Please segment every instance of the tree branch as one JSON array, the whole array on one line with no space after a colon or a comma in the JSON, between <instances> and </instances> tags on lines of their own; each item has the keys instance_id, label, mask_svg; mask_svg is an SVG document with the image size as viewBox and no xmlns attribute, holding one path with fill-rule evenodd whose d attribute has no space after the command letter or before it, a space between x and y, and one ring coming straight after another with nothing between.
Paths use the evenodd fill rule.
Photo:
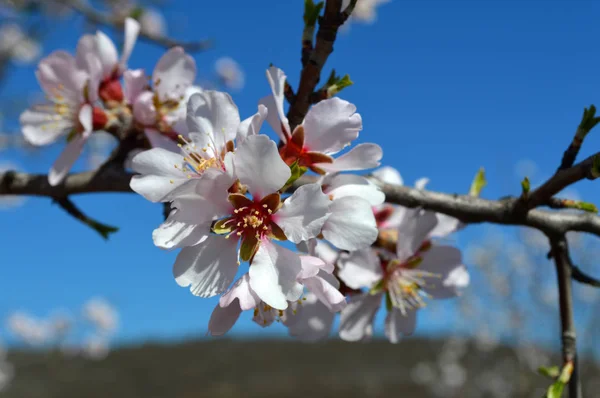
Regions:
<instances>
[{"instance_id":1,"label":"tree branch","mask_svg":"<svg viewBox=\"0 0 600 398\"><path fill-rule=\"evenodd\" d=\"M559 295L559 304L562 335L562 344L563 366L568 363L573 363L573 372L569 380L568 389L570 398L582 398L578 370L576 340L576 332L573 314L572 281L571 281L573 265L569 253L568 244L564 234L547 234L551 247L551 254L554 260L556 266Z\"/></svg>"},{"instance_id":2,"label":"tree branch","mask_svg":"<svg viewBox=\"0 0 600 398\"><path fill-rule=\"evenodd\" d=\"M61 198L55 198L53 201L57 204L70 215L80 221L94 230L99 234L106 240L107 240L110 234L118 231L118 227L111 226L100 222L88 216L84 213L67 197Z\"/></svg>"},{"instance_id":3,"label":"tree branch","mask_svg":"<svg viewBox=\"0 0 600 398\"><path fill-rule=\"evenodd\" d=\"M80 0L54 0L58 3L69 7L85 17L88 20L97 24L108 26L124 30L124 22L118 20L96 10L85 2ZM148 42L154 43L169 48L176 46L181 46L187 51L191 52L204 51L208 49L212 46L212 41L207 40L188 42L181 42L165 36L140 31L139 37Z\"/></svg>"}]
</instances>

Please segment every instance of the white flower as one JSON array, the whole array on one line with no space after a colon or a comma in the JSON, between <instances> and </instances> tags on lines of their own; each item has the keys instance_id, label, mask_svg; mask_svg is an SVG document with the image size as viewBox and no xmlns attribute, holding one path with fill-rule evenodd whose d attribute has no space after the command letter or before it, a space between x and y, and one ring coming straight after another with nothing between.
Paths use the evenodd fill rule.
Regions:
<instances>
[{"instance_id":1,"label":"white flower","mask_svg":"<svg viewBox=\"0 0 600 398\"><path fill-rule=\"evenodd\" d=\"M283 109L286 76L282 70L272 66L267 71L267 77L273 94L259 101L270 110L266 119L285 145L281 149L282 158L289 165L295 162L320 174L338 171L362 170L377 167L382 156L382 150L378 145L369 143L359 144L346 153L334 159L333 156L352 143L358 136L359 132L362 128L362 120L354 105L336 97L324 100L313 106L308 112L302 124L292 132Z\"/></svg>"},{"instance_id":2,"label":"white flower","mask_svg":"<svg viewBox=\"0 0 600 398\"><path fill-rule=\"evenodd\" d=\"M219 78L223 83L226 87L235 90L240 90L243 88L245 79L244 77L244 73L239 64L230 57L222 57L217 60L215 64L215 69Z\"/></svg>"},{"instance_id":3,"label":"white flower","mask_svg":"<svg viewBox=\"0 0 600 398\"><path fill-rule=\"evenodd\" d=\"M340 335L343 340L355 341L363 339L372 322L384 296L388 313L386 320L385 334L392 343L398 342L401 334L412 334L416 321L416 310L424 306L424 297L439 299L457 296L460 289L468 285L469 276L462 262L460 250L450 246L434 245L428 240L437 223L437 219L434 213L409 210L405 214L399 227L395 255L384 250L378 251L367 249L354 252L341 260L341 267L338 277L351 289L369 288L369 292L354 296L341 314Z\"/></svg>"},{"instance_id":4,"label":"white flower","mask_svg":"<svg viewBox=\"0 0 600 398\"><path fill-rule=\"evenodd\" d=\"M145 33L152 36L158 36L165 35L167 31L167 27L166 22L164 17L158 10L151 8L146 7L139 18L139 22L141 26L141 30Z\"/></svg>"},{"instance_id":5,"label":"white flower","mask_svg":"<svg viewBox=\"0 0 600 398\"><path fill-rule=\"evenodd\" d=\"M351 15L351 20L359 21L364 23L371 24L375 22L377 17L376 14L376 9L379 5L384 4L390 2L390 0L358 0L356 5ZM349 4L351 0L343 0L342 5L342 10L346 8Z\"/></svg>"},{"instance_id":6,"label":"white flower","mask_svg":"<svg viewBox=\"0 0 600 398\"><path fill-rule=\"evenodd\" d=\"M20 26L14 23L5 23L0 28L0 53L9 55L12 60L25 64L33 63L39 56L41 52L41 46L38 42L27 36Z\"/></svg>"},{"instance_id":7,"label":"white flower","mask_svg":"<svg viewBox=\"0 0 600 398\"><path fill-rule=\"evenodd\" d=\"M105 300L101 298L92 298L83 305L83 316L97 328L99 333L106 334L114 333L118 325L118 315L114 307L113 307Z\"/></svg>"},{"instance_id":8,"label":"white flower","mask_svg":"<svg viewBox=\"0 0 600 398\"><path fill-rule=\"evenodd\" d=\"M96 335L92 335L85 340L83 345L82 350L83 355L90 359L95 360L100 360L105 359L108 355L110 351L109 344L105 337Z\"/></svg>"},{"instance_id":9,"label":"white flower","mask_svg":"<svg viewBox=\"0 0 600 398\"><path fill-rule=\"evenodd\" d=\"M37 346L45 344L51 336L49 327L46 323L28 314L21 312L15 312L8 317L7 326L10 332L28 345Z\"/></svg>"}]
</instances>

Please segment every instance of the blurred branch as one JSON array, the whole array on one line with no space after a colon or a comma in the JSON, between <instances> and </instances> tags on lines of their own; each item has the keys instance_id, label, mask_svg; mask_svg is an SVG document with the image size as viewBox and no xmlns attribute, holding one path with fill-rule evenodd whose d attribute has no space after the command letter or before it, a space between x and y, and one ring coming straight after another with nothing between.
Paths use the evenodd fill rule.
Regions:
<instances>
[{"instance_id":1,"label":"blurred branch","mask_svg":"<svg viewBox=\"0 0 600 398\"><path fill-rule=\"evenodd\" d=\"M554 260L556 266L559 295L559 304L562 334L562 343L563 365L573 364L573 371L568 383L569 398L580 398L582 397L578 371L576 341L576 332L573 313L573 307L572 284L571 280L573 265L569 254L569 250L567 240L565 234L547 234L551 247L551 254Z\"/></svg>"},{"instance_id":2,"label":"blurred branch","mask_svg":"<svg viewBox=\"0 0 600 398\"><path fill-rule=\"evenodd\" d=\"M573 265L572 266L572 276L573 280L574 280L583 284L584 284L595 287L600 287L600 280L597 279L587 274L580 270L577 266Z\"/></svg>"},{"instance_id":3,"label":"blurred branch","mask_svg":"<svg viewBox=\"0 0 600 398\"><path fill-rule=\"evenodd\" d=\"M69 7L85 17L89 21L102 25L114 27L124 31L124 22L98 11L82 0L54 0L60 4ZM181 46L187 51L192 52L208 50L212 45L212 41L207 40L188 42L183 42L164 36L141 31L140 30L139 37L149 42L157 44L168 48L176 46Z\"/></svg>"}]
</instances>

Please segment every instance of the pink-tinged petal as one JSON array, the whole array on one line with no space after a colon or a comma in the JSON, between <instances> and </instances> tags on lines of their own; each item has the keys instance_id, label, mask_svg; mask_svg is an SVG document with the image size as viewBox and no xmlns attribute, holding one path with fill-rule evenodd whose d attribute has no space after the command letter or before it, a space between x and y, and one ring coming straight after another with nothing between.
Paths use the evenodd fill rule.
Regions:
<instances>
[{"instance_id":1,"label":"pink-tinged petal","mask_svg":"<svg viewBox=\"0 0 600 398\"><path fill-rule=\"evenodd\" d=\"M135 19L131 18L126 18L124 26L125 36L123 50L119 64L122 72L126 69L128 61L130 57L136 42L138 35L140 31L140 25Z\"/></svg>"},{"instance_id":2,"label":"pink-tinged petal","mask_svg":"<svg viewBox=\"0 0 600 398\"><path fill-rule=\"evenodd\" d=\"M308 242L313 242L314 240L314 245L309 253L316 256L320 258L328 264L334 264L337 262L340 252L332 247L328 244L323 241L314 239Z\"/></svg>"},{"instance_id":3,"label":"pink-tinged petal","mask_svg":"<svg viewBox=\"0 0 600 398\"><path fill-rule=\"evenodd\" d=\"M324 192L328 195L332 195L334 199L337 199L349 196L359 197L369 202L370 206L376 206L382 204L385 200L385 194L376 186L363 177L349 174L334 174L336 175L326 176L322 184L324 188Z\"/></svg>"},{"instance_id":4,"label":"pink-tinged petal","mask_svg":"<svg viewBox=\"0 0 600 398\"><path fill-rule=\"evenodd\" d=\"M147 126L154 126L157 121L157 114L153 99L154 95L151 91L144 91L138 95L133 105L133 114L136 121L141 124Z\"/></svg>"},{"instance_id":5,"label":"pink-tinged petal","mask_svg":"<svg viewBox=\"0 0 600 398\"><path fill-rule=\"evenodd\" d=\"M372 172L373 176L386 183L390 184L399 185L403 185L403 180L398 170L392 167L388 166L384 166Z\"/></svg>"},{"instance_id":6,"label":"pink-tinged petal","mask_svg":"<svg viewBox=\"0 0 600 398\"><path fill-rule=\"evenodd\" d=\"M137 69L135 70L129 70L125 71L123 75L124 83L124 88L123 86L125 100L130 104L134 104L136 100L140 94L148 89L149 81L143 69ZM153 116L152 120L155 120L155 116Z\"/></svg>"},{"instance_id":7,"label":"pink-tinged petal","mask_svg":"<svg viewBox=\"0 0 600 398\"><path fill-rule=\"evenodd\" d=\"M205 142L200 143L201 148L210 147L213 151L216 146L218 154L222 151L227 141L235 139L237 129L240 124L240 119L238 109L229 94L222 92L208 90L191 96L187 104L187 113L186 120L189 133L196 133L200 138L204 138Z\"/></svg>"},{"instance_id":8,"label":"pink-tinged petal","mask_svg":"<svg viewBox=\"0 0 600 398\"><path fill-rule=\"evenodd\" d=\"M373 295L367 294L353 296L351 300L341 313L340 320L340 330L339 332L340 338L346 341L359 341L363 339L369 334L369 330L372 326L375 315L381 305L382 295L380 294Z\"/></svg>"},{"instance_id":9,"label":"pink-tinged petal","mask_svg":"<svg viewBox=\"0 0 600 398\"><path fill-rule=\"evenodd\" d=\"M256 197L261 198L267 195L278 191L287 181L291 175L290 169L281 158L277 149L276 143L264 135L255 135L247 138L236 150L234 154L234 163L237 176L241 183L248 185L251 194Z\"/></svg>"},{"instance_id":10,"label":"pink-tinged petal","mask_svg":"<svg viewBox=\"0 0 600 398\"><path fill-rule=\"evenodd\" d=\"M402 335L412 335L416 326L416 310L412 309L408 309L404 316L398 308L394 308L386 315L385 326L385 334L389 341L394 344L398 343Z\"/></svg>"},{"instance_id":11,"label":"pink-tinged petal","mask_svg":"<svg viewBox=\"0 0 600 398\"><path fill-rule=\"evenodd\" d=\"M93 56L97 58L98 56L96 48L96 36L91 34L87 34L82 36L79 40L77 44L75 58L77 67L84 70L86 69L88 56Z\"/></svg>"},{"instance_id":12,"label":"pink-tinged petal","mask_svg":"<svg viewBox=\"0 0 600 398\"><path fill-rule=\"evenodd\" d=\"M42 88L47 96L55 102L66 103L73 105L79 104L83 98L83 90L88 78L88 73L78 68L74 57L63 51L55 51L45 58L41 60L36 71L36 76Z\"/></svg>"},{"instance_id":13,"label":"pink-tinged petal","mask_svg":"<svg viewBox=\"0 0 600 398\"><path fill-rule=\"evenodd\" d=\"M249 270L250 284L253 291L266 303L273 308L284 310L288 307L288 301L296 301L301 297L303 290L303 286L297 282L297 278L301 271L301 260L297 253L278 245L276 245L267 240L262 240L260 247L255 255Z\"/></svg>"},{"instance_id":14,"label":"pink-tinged petal","mask_svg":"<svg viewBox=\"0 0 600 398\"><path fill-rule=\"evenodd\" d=\"M437 224L435 228L430 232L429 236L443 238L465 227L465 224L459 220L453 217L440 213L436 213L437 220Z\"/></svg>"},{"instance_id":15,"label":"pink-tinged petal","mask_svg":"<svg viewBox=\"0 0 600 398\"><path fill-rule=\"evenodd\" d=\"M335 159L333 163L320 163L314 165L328 172L350 171L363 170L380 166L380 161L383 155L383 151L379 145L368 143L364 143L356 146L346 153Z\"/></svg>"},{"instance_id":16,"label":"pink-tinged petal","mask_svg":"<svg viewBox=\"0 0 600 398\"><path fill-rule=\"evenodd\" d=\"M339 292L339 290L323 278L315 276L303 280L303 283L307 289L317 296L320 301L332 312L338 312L344 309L347 304L344 295Z\"/></svg>"},{"instance_id":17,"label":"pink-tinged petal","mask_svg":"<svg viewBox=\"0 0 600 398\"><path fill-rule=\"evenodd\" d=\"M275 222L285 233L288 240L297 243L316 237L320 233L323 226L330 214L329 210L329 206L331 202L327 196L323 193L319 184L307 184L297 189L292 196L285 201L282 207L275 215Z\"/></svg>"},{"instance_id":18,"label":"pink-tinged petal","mask_svg":"<svg viewBox=\"0 0 600 398\"><path fill-rule=\"evenodd\" d=\"M326 338L330 333L333 323L335 314L330 311L323 303L319 301L315 295L309 292L305 296L306 300L297 308L296 313L289 316L288 319L293 322L286 323L290 336L297 338L302 341L309 342L314 342Z\"/></svg>"},{"instance_id":19,"label":"pink-tinged petal","mask_svg":"<svg viewBox=\"0 0 600 398\"><path fill-rule=\"evenodd\" d=\"M110 77L117 66L118 60L118 53L116 48L113 42L107 35L100 31L96 32L96 53L102 65L102 74L104 78Z\"/></svg>"},{"instance_id":20,"label":"pink-tinged petal","mask_svg":"<svg viewBox=\"0 0 600 398\"><path fill-rule=\"evenodd\" d=\"M154 70L152 78L155 92L157 93L161 101L170 99L179 101L184 98L187 88L191 86L196 76L196 65L194 59L189 55L184 52L183 48L179 47L173 47L166 52L159 60Z\"/></svg>"},{"instance_id":21,"label":"pink-tinged petal","mask_svg":"<svg viewBox=\"0 0 600 398\"><path fill-rule=\"evenodd\" d=\"M362 127L362 120L360 115L356 111L356 107L352 104L337 97L334 97L320 102L312 107L308 112L303 123L305 131L305 138L304 145L307 150L325 153L329 155L337 153L357 138Z\"/></svg>"},{"instance_id":22,"label":"pink-tinged petal","mask_svg":"<svg viewBox=\"0 0 600 398\"><path fill-rule=\"evenodd\" d=\"M300 274L298 276L299 279L304 279L313 277L317 275L321 269L325 270L330 273L333 272L333 266L327 264L319 258L312 256L300 255L302 269Z\"/></svg>"},{"instance_id":23,"label":"pink-tinged petal","mask_svg":"<svg viewBox=\"0 0 600 398\"><path fill-rule=\"evenodd\" d=\"M190 203L190 207L186 208L172 210L166 220L158 228L153 231L152 237L155 245L160 248L170 250L183 247L196 245L204 241L210 233L211 219L211 215L206 215L201 206L194 206ZM199 210L199 213L203 213L208 220L198 221L199 215L193 214L193 210ZM197 201L202 205L207 201Z\"/></svg>"},{"instance_id":24,"label":"pink-tinged petal","mask_svg":"<svg viewBox=\"0 0 600 398\"><path fill-rule=\"evenodd\" d=\"M144 132L152 148L160 148L175 153L179 153L180 149L175 141L169 137L162 134L157 130L152 128L145 128Z\"/></svg>"},{"instance_id":25,"label":"pink-tinged petal","mask_svg":"<svg viewBox=\"0 0 600 398\"><path fill-rule=\"evenodd\" d=\"M236 140L237 145L239 145L249 136L258 135L264 121L268 114L268 109L263 105L258 105L258 112L254 115L242 121L239 125L237 129Z\"/></svg>"},{"instance_id":26,"label":"pink-tinged petal","mask_svg":"<svg viewBox=\"0 0 600 398\"><path fill-rule=\"evenodd\" d=\"M329 207L331 214L323 226L322 232L324 237L331 243L339 249L352 251L364 248L369 246L377 239L378 231L376 222L370 203L360 197L347 196L333 201Z\"/></svg>"},{"instance_id":27,"label":"pink-tinged petal","mask_svg":"<svg viewBox=\"0 0 600 398\"><path fill-rule=\"evenodd\" d=\"M54 142L62 135L66 135L73 127L73 121L68 119L61 119L55 120L55 114L50 112L31 110L27 110L20 115L20 123L22 127L22 132L26 140L33 145L39 146L46 145Z\"/></svg>"},{"instance_id":28,"label":"pink-tinged petal","mask_svg":"<svg viewBox=\"0 0 600 398\"><path fill-rule=\"evenodd\" d=\"M455 297L459 294L460 289L465 288L469 283L469 275L465 267L462 262L462 256L460 250L454 247L433 245L429 250L425 251L422 255L422 260L417 269L422 271L429 272L437 276L434 278L429 278L427 283L423 288L424 291L434 298L439 299Z\"/></svg>"},{"instance_id":29,"label":"pink-tinged petal","mask_svg":"<svg viewBox=\"0 0 600 398\"><path fill-rule=\"evenodd\" d=\"M415 254L417 250L427 238L432 230L434 229L437 223L437 219L434 212L426 211L421 211L413 209L407 209L404 216L397 228L398 234L398 242L396 248L396 254L400 260L404 260Z\"/></svg>"},{"instance_id":30,"label":"pink-tinged petal","mask_svg":"<svg viewBox=\"0 0 600 398\"><path fill-rule=\"evenodd\" d=\"M258 306L261 300L250 287L249 281L250 281L248 272L238 279L229 291L222 295L219 302L220 306L224 307L229 306L236 300L238 300L238 305L243 311L252 309Z\"/></svg>"},{"instance_id":31,"label":"pink-tinged petal","mask_svg":"<svg viewBox=\"0 0 600 398\"><path fill-rule=\"evenodd\" d=\"M238 269L236 243L235 239L227 239L221 236L210 235L206 240L195 246L183 248L177 257L173 269L173 274L177 283L183 287L190 286L190 291L195 295L201 297L211 297L223 293L232 282Z\"/></svg>"},{"instance_id":32,"label":"pink-tinged petal","mask_svg":"<svg viewBox=\"0 0 600 398\"><path fill-rule=\"evenodd\" d=\"M271 88L272 94L272 99L270 104L263 104L271 109L271 114L276 115L280 118L276 123L273 119L273 123L279 128L277 129L272 125L275 131L281 130L283 124L283 136L287 137L291 134L289 124L284 111L284 100L285 84L287 76L285 74L281 69L271 66L266 73L267 79Z\"/></svg>"},{"instance_id":33,"label":"pink-tinged petal","mask_svg":"<svg viewBox=\"0 0 600 398\"><path fill-rule=\"evenodd\" d=\"M102 65L99 59L95 56L89 53L86 58L86 69L88 72L88 79L85 91L85 96L84 100L89 103L93 103L97 101L99 97L99 88L103 77L102 74Z\"/></svg>"},{"instance_id":34,"label":"pink-tinged petal","mask_svg":"<svg viewBox=\"0 0 600 398\"><path fill-rule=\"evenodd\" d=\"M50 169L48 176L48 181L51 186L56 186L65 178L82 152L84 145L88 138L78 134L71 140Z\"/></svg>"},{"instance_id":35,"label":"pink-tinged petal","mask_svg":"<svg viewBox=\"0 0 600 398\"><path fill-rule=\"evenodd\" d=\"M160 202L172 191L183 184L190 181L181 170L181 166L183 162L183 157L179 154L160 148L156 148L147 151L141 152L132 159L132 169L141 175L133 175L130 185L133 190L147 199L152 202ZM179 168L175 168L176 164Z\"/></svg>"},{"instance_id":36,"label":"pink-tinged petal","mask_svg":"<svg viewBox=\"0 0 600 398\"><path fill-rule=\"evenodd\" d=\"M231 329L238 319L242 311L237 301L225 307L217 305L213 311L210 318L208 328L211 336L220 336L225 334Z\"/></svg>"},{"instance_id":37,"label":"pink-tinged petal","mask_svg":"<svg viewBox=\"0 0 600 398\"><path fill-rule=\"evenodd\" d=\"M353 251L346 257L340 260L340 269L337 275L347 286L353 289L369 288L379 281L383 278L383 272L380 261L376 253L371 248L361 250Z\"/></svg>"}]
</instances>

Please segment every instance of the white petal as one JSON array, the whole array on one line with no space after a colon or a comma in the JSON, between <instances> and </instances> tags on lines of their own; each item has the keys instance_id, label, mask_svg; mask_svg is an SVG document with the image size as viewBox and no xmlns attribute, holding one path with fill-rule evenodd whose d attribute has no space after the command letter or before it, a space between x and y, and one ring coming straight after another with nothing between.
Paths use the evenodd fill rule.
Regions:
<instances>
[{"instance_id":1,"label":"white petal","mask_svg":"<svg viewBox=\"0 0 600 398\"><path fill-rule=\"evenodd\" d=\"M289 124L284 111L284 100L285 82L287 77L281 69L271 66L266 73L267 79L271 88L273 97L273 101L272 103L275 107L271 112L277 111L275 112L279 117L279 125L283 124L284 132L284 136L289 136L290 132ZM265 104L268 109L269 105Z\"/></svg>"},{"instance_id":2,"label":"white petal","mask_svg":"<svg viewBox=\"0 0 600 398\"><path fill-rule=\"evenodd\" d=\"M249 274L247 273L238 279L229 291L222 295L219 302L222 307L229 306L234 300L238 299L238 306L243 310L249 310L258 306L261 300L250 287L249 280Z\"/></svg>"},{"instance_id":3,"label":"white petal","mask_svg":"<svg viewBox=\"0 0 600 398\"><path fill-rule=\"evenodd\" d=\"M102 65L102 74L104 78L111 76L117 65L118 59L118 55L117 50L113 42L107 35L100 31L98 31L96 35L96 46L97 55Z\"/></svg>"},{"instance_id":4,"label":"white petal","mask_svg":"<svg viewBox=\"0 0 600 398\"><path fill-rule=\"evenodd\" d=\"M96 41L96 36L91 34L85 34L79 39L77 44L75 57L77 68L86 70L88 56L91 55L97 58L99 55L97 50Z\"/></svg>"},{"instance_id":5,"label":"white petal","mask_svg":"<svg viewBox=\"0 0 600 398\"><path fill-rule=\"evenodd\" d=\"M367 294L353 296L349 304L342 310L340 318L340 329L339 334L342 339L346 341L360 341L367 335L374 319L375 315L381 304L382 294L371 295Z\"/></svg>"},{"instance_id":6,"label":"white petal","mask_svg":"<svg viewBox=\"0 0 600 398\"><path fill-rule=\"evenodd\" d=\"M301 271L301 260L297 253L278 245L276 245L266 240L263 240L253 260L249 270L250 282L250 286L254 291L262 300L273 308L282 310L286 309L288 305L288 301L296 301L301 297L303 289L302 285L298 283L296 279Z\"/></svg>"},{"instance_id":7,"label":"white petal","mask_svg":"<svg viewBox=\"0 0 600 398\"><path fill-rule=\"evenodd\" d=\"M191 86L196 76L196 65L194 59L184 52L183 48L179 47L172 47L161 57L156 66L152 78L155 93L158 93L160 100L163 101L170 99L178 101L184 98L187 88Z\"/></svg>"},{"instance_id":8,"label":"white petal","mask_svg":"<svg viewBox=\"0 0 600 398\"><path fill-rule=\"evenodd\" d=\"M290 168L284 163L279 154L276 143L264 135L255 135L247 138L237 149L234 154L234 163L237 176L241 183L248 185L251 194L257 199L278 191L287 181L291 175Z\"/></svg>"},{"instance_id":9,"label":"white petal","mask_svg":"<svg viewBox=\"0 0 600 398\"><path fill-rule=\"evenodd\" d=\"M87 137L89 136L93 129L93 109L91 105L85 103L80 109L78 115L78 119L83 129L82 133L81 131L82 136Z\"/></svg>"},{"instance_id":10,"label":"white petal","mask_svg":"<svg viewBox=\"0 0 600 398\"><path fill-rule=\"evenodd\" d=\"M327 337L331 330L335 315L321 302L317 299L315 295L308 292L305 296L306 300L299 306L296 312L288 317L292 322L286 324L290 335L297 338L302 341L311 342L317 341Z\"/></svg>"},{"instance_id":11,"label":"white petal","mask_svg":"<svg viewBox=\"0 0 600 398\"><path fill-rule=\"evenodd\" d=\"M161 133L157 130L152 128L145 128L144 133L150 144L152 148L157 148L164 149L170 152L179 153L180 149L175 141L169 137Z\"/></svg>"},{"instance_id":12,"label":"white petal","mask_svg":"<svg viewBox=\"0 0 600 398\"><path fill-rule=\"evenodd\" d=\"M263 106L266 107L268 111L266 117L267 122L278 136L281 141L285 143L287 141L289 126L287 119L285 119L285 123L281 121L276 111L277 105L272 94L259 100L259 106Z\"/></svg>"},{"instance_id":13,"label":"white petal","mask_svg":"<svg viewBox=\"0 0 600 398\"><path fill-rule=\"evenodd\" d=\"M314 165L324 170L329 172L344 171L363 170L380 166L380 161L383 155L382 149L377 144L365 143L364 144L360 144L351 149L350 151L335 159L333 163L319 163Z\"/></svg>"},{"instance_id":14,"label":"white petal","mask_svg":"<svg viewBox=\"0 0 600 398\"><path fill-rule=\"evenodd\" d=\"M138 95L133 105L133 114L136 121L143 125L148 126L154 126L157 121L157 113L156 109L154 105L154 94L150 91L144 91Z\"/></svg>"},{"instance_id":15,"label":"white petal","mask_svg":"<svg viewBox=\"0 0 600 398\"><path fill-rule=\"evenodd\" d=\"M131 18L126 18L124 26L125 36L122 55L121 54L120 66L122 70L125 70L140 31L140 25L135 19Z\"/></svg>"},{"instance_id":16,"label":"white petal","mask_svg":"<svg viewBox=\"0 0 600 398\"><path fill-rule=\"evenodd\" d=\"M390 184L403 185L403 180L398 170L392 167L388 166L384 166L376 170L372 173L375 177L384 182Z\"/></svg>"},{"instance_id":17,"label":"white petal","mask_svg":"<svg viewBox=\"0 0 600 398\"><path fill-rule=\"evenodd\" d=\"M258 135L264 121L268 114L268 109L263 105L258 105L258 112L254 115L242 121L239 125L237 130L236 141L237 145L239 145L249 136L254 135Z\"/></svg>"},{"instance_id":18,"label":"white petal","mask_svg":"<svg viewBox=\"0 0 600 398\"><path fill-rule=\"evenodd\" d=\"M338 312L344 309L347 304L344 295L340 293L338 289L319 276L309 278L302 280L306 288L318 297L319 300L332 312Z\"/></svg>"},{"instance_id":19,"label":"white petal","mask_svg":"<svg viewBox=\"0 0 600 398\"><path fill-rule=\"evenodd\" d=\"M134 104L138 96L148 88L148 78L145 73L143 69L138 69L134 70L129 70L125 71L123 76L124 82L124 96L126 101L130 104ZM153 115L151 120L155 120Z\"/></svg>"},{"instance_id":20,"label":"white petal","mask_svg":"<svg viewBox=\"0 0 600 398\"><path fill-rule=\"evenodd\" d=\"M66 135L73 127L73 121L68 119L62 119L54 120L56 114L44 111L27 110L20 115L20 122L25 139L30 143L37 146L47 145L56 141L62 135Z\"/></svg>"},{"instance_id":21,"label":"white petal","mask_svg":"<svg viewBox=\"0 0 600 398\"><path fill-rule=\"evenodd\" d=\"M395 344L399 342L401 335L410 335L414 332L416 324L416 310L408 309L404 316L398 308L394 308L386 315L385 326L385 334L391 343Z\"/></svg>"},{"instance_id":22,"label":"white petal","mask_svg":"<svg viewBox=\"0 0 600 398\"><path fill-rule=\"evenodd\" d=\"M376 186L363 177L349 174L338 174L326 177L323 182L324 192L328 195L333 195L334 199L350 196L359 197L369 202L370 206L376 206L382 204L385 199L385 194Z\"/></svg>"},{"instance_id":23,"label":"white petal","mask_svg":"<svg viewBox=\"0 0 600 398\"><path fill-rule=\"evenodd\" d=\"M278 226L284 231L288 240L297 243L315 237L320 233L323 226L329 216L329 205L331 202L327 196L323 193L319 184L307 184L297 189L292 196L287 199L280 210L274 215L273 219Z\"/></svg>"},{"instance_id":24,"label":"white petal","mask_svg":"<svg viewBox=\"0 0 600 398\"><path fill-rule=\"evenodd\" d=\"M331 264L335 264L338 258L340 252L329 245L325 242L320 240L316 240L313 250L312 254L317 256L322 259L327 263Z\"/></svg>"},{"instance_id":25,"label":"white petal","mask_svg":"<svg viewBox=\"0 0 600 398\"><path fill-rule=\"evenodd\" d=\"M415 182L415 187L416 189L421 190L425 189L426 185L430 182L429 178L424 177L419 179Z\"/></svg>"},{"instance_id":26,"label":"white petal","mask_svg":"<svg viewBox=\"0 0 600 398\"><path fill-rule=\"evenodd\" d=\"M397 255L401 261L415 254L417 250L426 239L437 223L437 219L435 213L427 211L422 212L414 209L407 209L403 218L398 227L398 241L396 249Z\"/></svg>"},{"instance_id":27,"label":"white petal","mask_svg":"<svg viewBox=\"0 0 600 398\"><path fill-rule=\"evenodd\" d=\"M55 102L66 103L74 106L82 102L83 96L83 88L87 81L88 77L88 73L78 68L74 57L63 51L56 51L40 61L36 74L38 80L46 95Z\"/></svg>"},{"instance_id":28,"label":"white petal","mask_svg":"<svg viewBox=\"0 0 600 398\"><path fill-rule=\"evenodd\" d=\"M143 196L148 200L152 202L158 202L164 199L166 195L181 185L189 181L184 173L179 169L175 168L176 165L181 166L183 162L183 157L179 154L160 148L155 148L140 153L132 159L132 167L134 171L141 174L133 177L130 183L131 189Z\"/></svg>"},{"instance_id":29,"label":"white petal","mask_svg":"<svg viewBox=\"0 0 600 398\"><path fill-rule=\"evenodd\" d=\"M236 241L219 236L211 235L203 242L195 246L183 248L177 257L173 269L173 274L177 283L183 287L190 286L190 290L194 295L202 297L211 297L224 292L233 280L238 269L237 258Z\"/></svg>"},{"instance_id":30,"label":"white petal","mask_svg":"<svg viewBox=\"0 0 600 398\"><path fill-rule=\"evenodd\" d=\"M359 197L347 196L333 201L329 207L331 214L325 223L322 232L324 237L335 246L344 250L358 250L369 246L377 239L378 231L376 221L370 204L365 200Z\"/></svg>"},{"instance_id":31,"label":"white petal","mask_svg":"<svg viewBox=\"0 0 600 398\"><path fill-rule=\"evenodd\" d=\"M465 267L462 262L462 256L460 250L454 247L449 246L433 245L430 249L424 252L422 256L422 261L416 269L436 274L436 278L429 279L427 284L423 288L428 294L437 299L454 297L458 295L459 290L465 287L469 284L469 275Z\"/></svg>"},{"instance_id":32,"label":"white petal","mask_svg":"<svg viewBox=\"0 0 600 398\"><path fill-rule=\"evenodd\" d=\"M75 162L81 154L85 143L87 141L87 137L77 134L67 145L66 147L55 162L49 171L48 178L49 184L53 186L60 184L67 175Z\"/></svg>"},{"instance_id":33,"label":"white petal","mask_svg":"<svg viewBox=\"0 0 600 398\"><path fill-rule=\"evenodd\" d=\"M225 146L226 142L235 139L237 129L240 123L240 119L238 109L229 94L222 92L208 90L201 93L193 94L190 98L187 104L187 113L186 120L189 133L196 133L207 138L207 145L202 145L202 147L209 145L216 148L219 154Z\"/></svg>"},{"instance_id":34,"label":"white petal","mask_svg":"<svg viewBox=\"0 0 600 398\"><path fill-rule=\"evenodd\" d=\"M340 260L340 269L337 275L347 286L353 289L370 288L377 282L381 280L383 276L383 272L380 261L377 255L371 248L351 252L349 256Z\"/></svg>"},{"instance_id":35,"label":"white petal","mask_svg":"<svg viewBox=\"0 0 600 398\"><path fill-rule=\"evenodd\" d=\"M220 336L226 333L231 329L238 319L242 311L239 305L239 302L236 301L225 307L216 306L211 315L208 327L211 336Z\"/></svg>"},{"instance_id":36,"label":"white petal","mask_svg":"<svg viewBox=\"0 0 600 398\"><path fill-rule=\"evenodd\" d=\"M300 279L304 279L316 276L321 269L325 270L330 273L333 272L333 266L325 263L324 261L317 257L312 256L300 255L302 270L298 277Z\"/></svg>"},{"instance_id":37,"label":"white petal","mask_svg":"<svg viewBox=\"0 0 600 398\"><path fill-rule=\"evenodd\" d=\"M155 246L165 249L174 249L189 246L193 246L202 242L210 235L210 229L213 214L206 212L203 205L208 204L207 201L197 200L198 205L195 206L190 203L188 206L172 210L166 220L158 228L153 231L152 236ZM204 217L198 215L197 213L202 213Z\"/></svg>"},{"instance_id":38,"label":"white petal","mask_svg":"<svg viewBox=\"0 0 600 398\"><path fill-rule=\"evenodd\" d=\"M434 237L445 237L461 229L465 226L461 221L453 217L440 213L436 213L437 220L437 224L435 228L430 232L429 236Z\"/></svg>"},{"instance_id":39,"label":"white petal","mask_svg":"<svg viewBox=\"0 0 600 398\"><path fill-rule=\"evenodd\" d=\"M357 138L362 127L362 120L360 115L356 111L356 107L352 104L337 97L324 100L313 106L308 112L303 123L305 132L305 137L304 146L307 150L331 154L337 153Z\"/></svg>"}]
</instances>

